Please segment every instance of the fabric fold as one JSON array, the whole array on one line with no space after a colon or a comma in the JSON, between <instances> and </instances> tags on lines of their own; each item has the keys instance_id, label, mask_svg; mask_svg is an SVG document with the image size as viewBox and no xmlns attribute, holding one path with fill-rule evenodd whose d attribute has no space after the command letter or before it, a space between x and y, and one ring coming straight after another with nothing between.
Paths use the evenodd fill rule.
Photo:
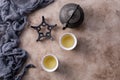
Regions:
<instances>
[{"instance_id":1,"label":"fabric fold","mask_svg":"<svg viewBox=\"0 0 120 80\"><path fill-rule=\"evenodd\" d=\"M19 47L20 42L19 37L21 33L24 29L25 26L27 22L27 14L30 13L35 10L38 9L45 7L51 3L55 1L53 0L1 0L0 3L0 80L21 80L22 78L29 68L34 68L35 66L31 64L25 65L25 63L28 57L28 53L24 50L20 48Z\"/></svg>"}]
</instances>

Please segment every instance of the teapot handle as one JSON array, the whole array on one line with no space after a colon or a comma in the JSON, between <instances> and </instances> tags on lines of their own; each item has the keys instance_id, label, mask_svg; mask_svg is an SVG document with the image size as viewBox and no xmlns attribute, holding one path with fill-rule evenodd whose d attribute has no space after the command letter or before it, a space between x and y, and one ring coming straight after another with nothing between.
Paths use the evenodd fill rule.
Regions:
<instances>
[{"instance_id":1,"label":"teapot handle","mask_svg":"<svg viewBox=\"0 0 120 80\"><path fill-rule=\"evenodd\" d=\"M68 23L64 23L63 26L63 30L64 30L68 27Z\"/></svg>"},{"instance_id":2,"label":"teapot handle","mask_svg":"<svg viewBox=\"0 0 120 80\"><path fill-rule=\"evenodd\" d=\"M72 15L71 13L71 15L67 22L63 24L63 30L65 30L68 26L69 22L72 18L77 10L79 6L80 5L77 5L75 11L74 11Z\"/></svg>"}]
</instances>

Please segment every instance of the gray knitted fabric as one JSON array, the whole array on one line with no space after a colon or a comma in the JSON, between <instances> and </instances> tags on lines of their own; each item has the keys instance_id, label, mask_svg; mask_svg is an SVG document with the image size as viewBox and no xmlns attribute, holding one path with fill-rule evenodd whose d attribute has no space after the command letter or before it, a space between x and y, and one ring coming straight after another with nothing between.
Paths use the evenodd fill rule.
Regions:
<instances>
[{"instance_id":1,"label":"gray knitted fabric","mask_svg":"<svg viewBox=\"0 0 120 80\"><path fill-rule=\"evenodd\" d=\"M55 0L0 0L0 80L21 80L23 76L29 68L34 67L35 67L34 65L30 64L23 66L27 59L28 55L26 51L20 48L19 47L19 42L20 44L19 38L20 34L24 28L27 22L27 18L26 14L30 13L36 9L42 8L48 5L54 1Z\"/></svg>"}]
</instances>

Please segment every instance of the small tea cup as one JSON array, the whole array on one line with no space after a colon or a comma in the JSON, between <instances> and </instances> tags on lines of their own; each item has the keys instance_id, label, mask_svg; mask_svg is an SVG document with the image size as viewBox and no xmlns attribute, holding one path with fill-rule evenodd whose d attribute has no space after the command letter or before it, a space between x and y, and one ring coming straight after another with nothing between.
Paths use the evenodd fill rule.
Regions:
<instances>
[{"instance_id":1,"label":"small tea cup","mask_svg":"<svg viewBox=\"0 0 120 80\"><path fill-rule=\"evenodd\" d=\"M59 44L62 49L67 50L72 50L76 47L77 43L77 39L75 35L72 33L65 33L60 37L59 42Z\"/></svg>"},{"instance_id":2,"label":"small tea cup","mask_svg":"<svg viewBox=\"0 0 120 80\"><path fill-rule=\"evenodd\" d=\"M44 70L48 72L53 72L57 70L59 64L58 61L57 57L51 54L47 54L49 55L46 55L42 58L41 65L43 69Z\"/></svg>"}]
</instances>

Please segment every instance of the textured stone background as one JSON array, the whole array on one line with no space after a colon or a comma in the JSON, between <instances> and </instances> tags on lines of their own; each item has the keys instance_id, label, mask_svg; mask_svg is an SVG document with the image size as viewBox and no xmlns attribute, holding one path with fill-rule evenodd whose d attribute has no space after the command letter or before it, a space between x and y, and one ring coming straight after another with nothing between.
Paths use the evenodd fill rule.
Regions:
<instances>
[{"instance_id":1,"label":"textured stone background","mask_svg":"<svg viewBox=\"0 0 120 80\"><path fill-rule=\"evenodd\" d=\"M28 61L29 63L33 63L35 64L37 68L35 69L30 69L28 74L24 77L24 80L120 80L120 1L118 0L56 0L56 2L43 9L38 10L35 12L29 15L29 19L30 25L27 25L26 28L21 37L21 47L28 51L30 55L30 57ZM59 12L63 5L67 4L68 3L72 3L72 2L80 4L83 9L84 9L85 17L84 23L78 28L76 29L66 29L64 32L62 29L62 25L59 20ZM53 30L52 34L55 39L54 41L48 40L46 40L42 42L36 42L37 36L37 32L30 28L30 26L31 25L38 25L41 21L41 16L45 15L44 16L46 17L48 22L53 24L56 23L59 25ZM77 36L78 40L78 44L75 50L71 51L65 51L61 49L58 43L59 39L60 36L66 32L71 32L75 34ZM40 63L42 57L47 54L53 54L57 56L59 60L60 64L60 65L59 69L55 72L51 73L48 73L42 70Z\"/></svg>"}]
</instances>

